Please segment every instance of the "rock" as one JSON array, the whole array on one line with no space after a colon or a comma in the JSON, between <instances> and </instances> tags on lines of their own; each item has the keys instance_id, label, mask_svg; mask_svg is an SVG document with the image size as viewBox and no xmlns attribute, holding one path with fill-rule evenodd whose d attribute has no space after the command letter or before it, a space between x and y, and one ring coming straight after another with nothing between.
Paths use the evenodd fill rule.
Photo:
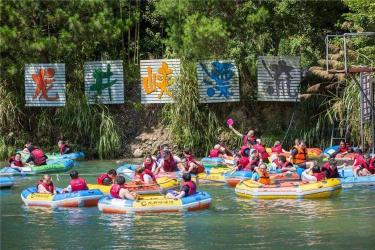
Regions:
<instances>
[{"instance_id":1,"label":"rock","mask_svg":"<svg viewBox=\"0 0 375 250\"><path fill-rule=\"evenodd\" d=\"M133 152L133 156L136 158L139 158L143 156L143 151L141 149L137 149Z\"/></svg>"}]
</instances>

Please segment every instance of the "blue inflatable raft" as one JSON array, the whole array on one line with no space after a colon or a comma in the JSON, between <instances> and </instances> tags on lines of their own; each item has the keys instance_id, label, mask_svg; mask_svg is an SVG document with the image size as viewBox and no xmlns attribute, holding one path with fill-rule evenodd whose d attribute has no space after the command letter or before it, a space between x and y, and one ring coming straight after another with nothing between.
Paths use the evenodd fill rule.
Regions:
<instances>
[{"instance_id":1,"label":"blue inflatable raft","mask_svg":"<svg viewBox=\"0 0 375 250\"><path fill-rule=\"evenodd\" d=\"M210 195L208 193L200 191L193 195L188 196L180 199L171 199L167 198L163 195L140 195L138 200L134 201L123 199L117 199L110 196L106 196L100 199L98 205L99 210L105 213L146 213L177 212L192 211L196 210L207 209L210 205L212 200Z\"/></svg>"},{"instance_id":2,"label":"blue inflatable raft","mask_svg":"<svg viewBox=\"0 0 375 250\"><path fill-rule=\"evenodd\" d=\"M32 206L53 207L51 208L60 207L84 207L97 206L98 200L104 195L101 191L97 189L77 191L78 192L52 194L38 193L36 187L30 187L22 191L21 196L22 201L28 206ZM61 192L61 189L57 189L57 190Z\"/></svg>"},{"instance_id":3,"label":"blue inflatable raft","mask_svg":"<svg viewBox=\"0 0 375 250\"><path fill-rule=\"evenodd\" d=\"M13 178L6 176L0 176L0 188L9 188L13 186L14 185L14 181Z\"/></svg>"}]
</instances>

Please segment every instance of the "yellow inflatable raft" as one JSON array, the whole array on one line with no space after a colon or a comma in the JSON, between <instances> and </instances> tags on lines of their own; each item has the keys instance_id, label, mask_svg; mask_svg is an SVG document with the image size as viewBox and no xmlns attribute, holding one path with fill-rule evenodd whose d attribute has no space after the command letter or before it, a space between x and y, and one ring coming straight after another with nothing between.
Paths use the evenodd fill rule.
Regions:
<instances>
[{"instance_id":1,"label":"yellow inflatable raft","mask_svg":"<svg viewBox=\"0 0 375 250\"><path fill-rule=\"evenodd\" d=\"M327 198L340 191L341 189L341 183L339 179L329 179L315 183L291 182L287 182L276 185L265 185L251 180L247 180L242 182L237 185L235 191L238 196L246 198L267 199L302 199L300 198L310 199Z\"/></svg>"},{"instance_id":2,"label":"yellow inflatable raft","mask_svg":"<svg viewBox=\"0 0 375 250\"><path fill-rule=\"evenodd\" d=\"M199 181L202 182L218 182L225 183L226 181L224 174L232 170L233 169L225 167L227 168L213 168L206 170L205 171L205 172L198 174Z\"/></svg>"}]
</instances>

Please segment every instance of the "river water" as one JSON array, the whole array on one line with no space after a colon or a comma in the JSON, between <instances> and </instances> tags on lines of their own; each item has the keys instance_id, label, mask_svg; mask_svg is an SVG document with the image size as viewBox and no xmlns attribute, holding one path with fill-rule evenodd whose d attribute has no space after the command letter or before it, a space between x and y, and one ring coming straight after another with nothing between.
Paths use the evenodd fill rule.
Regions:
<instances>
[{"instance_id":1,"label":"river water","mask_svg":"<svg viewBox=\"0 0 375 250\"><path fill-rule=\"evenodd\" d=\"M304 249L308 247L315 249L375 249L375 187L367 187L343 189L340 195L331 199L315 200L244 200L236 197L233 189L221 184L201 184L200 189L209 192L213 198L212 206L208 210L175 214L155 214L143 215L103 214L95 208L52 209L44 208L28 208L23 205L20 196L21 191L26 187L34 185L40 176L20 178L11 190L0 190L1 236L1 249L230 249ZM88 182L93 183L96 179L95 175L117 166L114 161L89 161L82 163L77 169ZM66 174L57 176L53 174L54 184L62 188L68 184L69 178Z\"/></svg>"}]
</instances>

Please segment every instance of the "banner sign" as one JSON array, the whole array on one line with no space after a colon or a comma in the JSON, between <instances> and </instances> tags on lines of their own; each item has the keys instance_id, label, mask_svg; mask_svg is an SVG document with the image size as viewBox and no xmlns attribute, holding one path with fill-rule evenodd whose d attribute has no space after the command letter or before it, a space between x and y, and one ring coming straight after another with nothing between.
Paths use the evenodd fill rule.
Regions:
<instances>
[{"instance_id":1,"label":"banner sign","mask_svg":"<svg viewBox=\"0 0 375 250\"><path fill-rule=\"evenodd\" d=\"M87 97L90 104L98 103L109 104L124 104L124 84L123 69L123 65L121 60L116 60L114 61L102 61L86 62L84 65L84 70L85 92Z\"/></svg>"},{"instance_id":2,"label":"banner sign","mask_svg":"<svg viewBox=\"0 0 375 250\"><path fill-rule=\"evenodd\" d=\"M25 64L25 96L26 106L64 106L66 101L65 90L65 64Z\"/></svg>"},{"instance_id":3,"label":"banner sign","mask_svg":"<svg viewBox=\"0 0 375 250\"><path fill-rule=\"evenodd\" d=\"M371 115L371 111L370 102L373 107L374 107L374 89L373 82L374 82L372 77L369 73L363 72L360 75L360 82L363 93L361 90L361 113L362 121L363 123L370 122L372 118ZM369 99L370 103L367 103Z\"/></svg>"},{"instance_id":4,"label":"banner sign","mask_svg":"<svg viewBox=\"0 0 375 250\"><path fill-rule=\"evenodd\" d=\"M301 79L300 58L298 57L286 57L263 56L259 57L257 69L258 69L258 101L281 101L294 102L299 101L299 87Z\"/></svg>"},{"instance_id":5,"label":"banner sign","mask_svg":"<svg viewBox=\"0 0 375 250\"><path fill-rule=\"evenodd\" d=\"M200 99L200 103L206 103L229 102L235 102L240 100L239 80L239 76L238 69L233 60L215 60L213 61L202 61L197 64L197 74L198 84Z\"/></svg>"},{"instance_id":6,"label":"banner sign","mask_svg":"<svg viewBox=\"0 0 375 250\"><path fill-rule=\"evenodd\" d=\"M180 73L180 59L162 59L160 60L141 60L140 63L141 87L141 103L145 104L154 103L170 103L174 102L174 91L175 84Z\"/></svg>"}]
</instances>

